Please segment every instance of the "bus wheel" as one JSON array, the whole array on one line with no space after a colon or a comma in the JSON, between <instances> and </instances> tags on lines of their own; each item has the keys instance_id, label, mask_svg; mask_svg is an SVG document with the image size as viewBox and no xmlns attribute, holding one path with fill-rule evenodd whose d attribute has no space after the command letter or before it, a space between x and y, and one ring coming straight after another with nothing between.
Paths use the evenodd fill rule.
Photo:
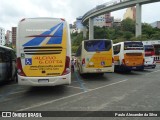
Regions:
<instances>
[{"instance_id":1,"label":"bus wheel","mask_svg":"<svg viewBox=\"0 0 160 120\"><path fill-rule=\"evenodd\" d=\"M155 65L154 67L151 68L155 69Z\"/></svg>"},{"instance_id":2,"label":"bus wheel","mask_svg":"<svg viewBox=\"0 0 160 120\"><path fill-rule=\"evenodd\" d=\"M103 73L99 73L96 75L102 76L105 74Z\"/></svg>"},{"instance_id":3,"label":"bus wheel","mask_svg":"<svg viewBox=\"0 0 160 120\"><path fill-rule=\"evenodd\" d=\"M131 73L131 70L126 70L126 73Z\"/></svg>"}]
</instances>

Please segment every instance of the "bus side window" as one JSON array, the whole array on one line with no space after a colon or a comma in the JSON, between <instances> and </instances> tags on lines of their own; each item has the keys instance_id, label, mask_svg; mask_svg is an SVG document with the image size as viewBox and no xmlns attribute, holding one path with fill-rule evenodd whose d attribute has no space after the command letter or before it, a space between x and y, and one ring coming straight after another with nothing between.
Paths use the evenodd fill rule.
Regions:
<instances>
[{"instance_id":1,"label":"bus side window","mask_svg":"<svg viewBox=\"0 0 160 120\"><path fill-rule=\"evenodd\" d=\"M78 49L76 53L76 57L81 56L82 44Z\"/></svg>"},{"instance_id":2,"label":"bus side window","mask_svg":"<svg viewBox=\"0 0 160 120\"><path fill-rule=\"evenodd\" d=\"M3 54L0 50L0 63L4 62L3 61Z\"/></svg>"},{"instance_id":3,"label":"bus side window","mask_svg":"<svg viewBox=\"0 0 160 120\"><path fill-rule=\"evenodd\" d=\"M10 62L11 60L11 52L7 50L6 52L5 50L5 55L3 56L4 58L5 63L6 62Z\"/></svg>"},{"instance_id":4,"label":"bus side window","mask_svg":"<svg viewBox=\"0 0 160 120\"><path fill-rule=\"evenodd\" d=\"M5 60L5 52L3 48L0 48L0 62L4 62Z\"/></svg>"},{"instance_id":5,"label":"bus side window","mask_svg":"<svg viewBox=\"0 0 160 120\"><path fill-rule=\"evenodd\" d=\"M113 47L114 49L114 55L115 55L119 54L121 47L121 45L117 45Z\"/></svg>"}]
</instances>

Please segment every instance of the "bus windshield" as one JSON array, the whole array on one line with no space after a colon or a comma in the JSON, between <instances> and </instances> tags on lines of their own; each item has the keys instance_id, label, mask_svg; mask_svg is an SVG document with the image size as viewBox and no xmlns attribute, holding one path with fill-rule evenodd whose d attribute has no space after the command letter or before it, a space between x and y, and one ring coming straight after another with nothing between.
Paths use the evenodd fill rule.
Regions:
<instances>
[{"instance_id":1,"label":"bus windshield","mask_svg":"<svg viewBox=\"0 0 160 120\"><path fill-rule=\"evenodd\" d=\"M84 41L84 47L87 52L103 51L109 51L111 48L111 42L109 39L108 41L104 40L90 40L88 41Z\"/></svg>"},{"instance_id":2,"label":"bus windshield","mask_svg":"<svg viewBox=\"0 0 160 120\"><path fill-rule=\"evenodd\" d=\"M143 43L141 42L124 42L124 50L143 50Z\"/></svg>"}]
</instances>

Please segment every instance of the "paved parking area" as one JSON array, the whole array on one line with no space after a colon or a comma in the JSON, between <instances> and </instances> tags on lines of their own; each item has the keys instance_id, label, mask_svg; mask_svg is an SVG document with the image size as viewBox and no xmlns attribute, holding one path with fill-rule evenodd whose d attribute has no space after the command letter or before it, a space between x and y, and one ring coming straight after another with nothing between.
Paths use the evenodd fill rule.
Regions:
<instances>
[{"instance_id":1,"label":"paved parking area","mask_svg":"<svg viewBox=\"0 0 160 120\"><path fill-rule=\"evenodd\" d=\"M72 74L72 81L71 85L66 85L50 87L40 87L20 86L15 83L7 83L1 85L0 94L0 111L59 111L116 111L142 111L155 110L160 111L160 94L159 90L160 80L160 65L156 65L158 66L154 69L147 69L143 71L134 71L130 73L126 74L122 73L105 73L104 76L98 76L95 74L91 74L85 77L82 77L76 72Z\"/></svg>"}]
</instances>

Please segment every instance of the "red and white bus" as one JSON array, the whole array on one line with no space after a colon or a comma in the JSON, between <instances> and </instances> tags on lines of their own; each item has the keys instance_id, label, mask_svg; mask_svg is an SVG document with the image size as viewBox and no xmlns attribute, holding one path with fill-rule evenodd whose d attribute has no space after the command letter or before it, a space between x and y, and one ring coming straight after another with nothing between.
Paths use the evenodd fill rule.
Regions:
<instances>
[{"instance_id":1,"label":"red and white bus","mask_svg":"<svg viewBox=\"0 0 160 120\"><path fill-rule=\"evenodd\" d=\"M145 57L144 66L147 67L155 68L156 67L156 63L154 59L155 55L155 50L153 45L144 45L145 55Z\"/></svg>"}]
</instances>

